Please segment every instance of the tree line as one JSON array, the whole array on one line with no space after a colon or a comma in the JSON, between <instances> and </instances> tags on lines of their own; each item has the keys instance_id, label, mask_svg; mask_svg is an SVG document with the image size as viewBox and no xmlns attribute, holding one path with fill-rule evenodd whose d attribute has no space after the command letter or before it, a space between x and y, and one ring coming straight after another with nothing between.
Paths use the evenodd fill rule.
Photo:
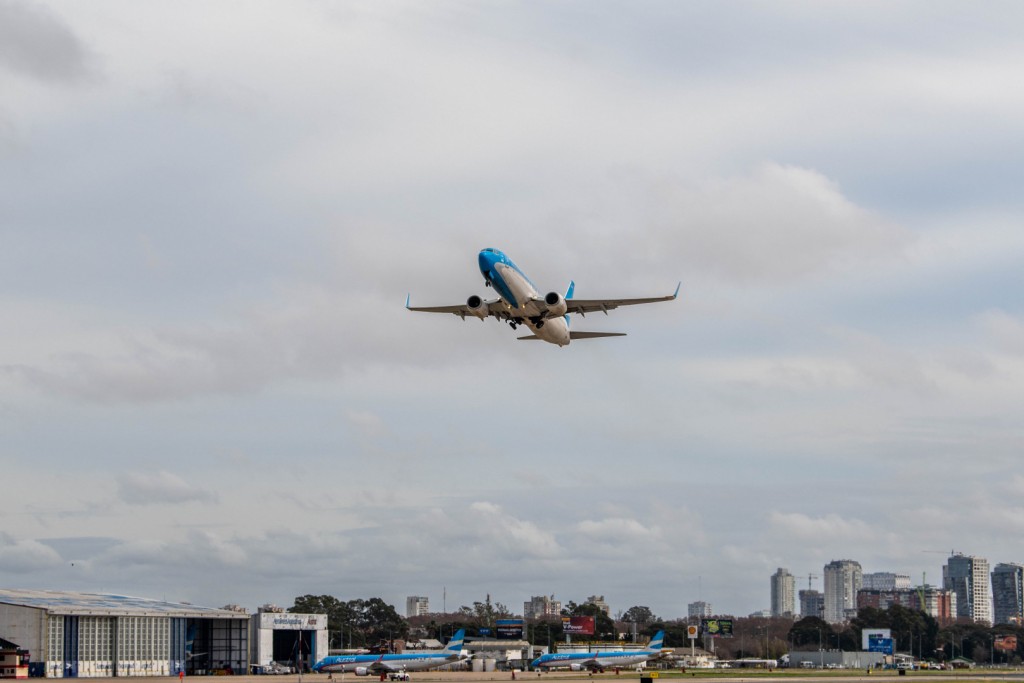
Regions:
<instances>
[{"instance_id":1,"label":"tree line","mask_svg":"<svg viewBox=\"0 0 1024 683\"><path fill-rule=\"evenodd\" d=\"M911 654L919 659L945 661L962 656L977 662L1015 665L1024 662L1024 626L958 623L942 626L926 613L896 605L885 610L864 607L851 622L834 626L815 616L794 620L790 618L741 617L733 619L733 637L716 639L713 644L699 639L693 644L713 648L719 657L729 659L748 657L777 659L791 650L860 650L862 629L890 628L896 651ZM296 598L290 612L327 614L331 648L364 648L383 651L395 639L406 639L414 627L424 636L446 642L457 629L465 628L470 635L483 629L494 629L498 619L519 618L504 605L487 598L446 614L437 613L407 619L380 598L343 601L328 595L307 595ZM612 617L596 604L568 602L557 617L526 621L526 639L533 644L553 646L566 641L561 617L592 616L595 621L594 641L616 642L623 633L628 641L634 629L639 643L644 643L657 631L664 630L666 648L690 648L687 619L661 620L647 606L635 606ZM1003 650L993 647L998 636L1017 635L1016 649Z\"/></svg>"}]
</instances>

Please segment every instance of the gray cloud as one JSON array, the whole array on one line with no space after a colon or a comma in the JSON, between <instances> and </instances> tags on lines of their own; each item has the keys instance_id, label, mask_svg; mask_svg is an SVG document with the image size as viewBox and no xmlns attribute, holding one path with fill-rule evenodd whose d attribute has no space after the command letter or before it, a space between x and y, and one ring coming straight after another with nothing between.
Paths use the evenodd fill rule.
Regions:
<instances>
[{"instance_id":1,"label":"gray cloud","mask_svg":"<svg viewBox=\"0 0 1024 683\"><path fill-rule=\"evenodd\" d=\"M118 490L121 500L132 505L168 504L178 504L190 502L216 502L216 494L193 486L177 475L162 470L157 472L147 473L125 473L118 478Z\"/></svg>"},{"instance_id":2,"label":"gray cloud","mask_svg":"<svg viewBox=\"0 0 1024 683\"><path fill-rule=\"evenodd\" d=\"M92 71L90 54L82 42L68 25L41 3L24 0L4 0L0 5L0 64L18 73L47 82L70 83L82 81L89 77Z\"/></svg>"}]
</instances>

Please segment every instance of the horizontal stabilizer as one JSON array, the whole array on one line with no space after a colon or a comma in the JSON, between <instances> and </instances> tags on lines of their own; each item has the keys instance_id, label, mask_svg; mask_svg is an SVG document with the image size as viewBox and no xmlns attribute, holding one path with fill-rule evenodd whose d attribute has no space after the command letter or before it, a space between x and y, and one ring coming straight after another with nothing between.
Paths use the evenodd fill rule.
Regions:
<instances>
[{"instance_id":1,"label":"horizontal stabilizer","mask_svg":"<svg viewBox=\"0 0 1024 683\"><path fill-rule=\"evenodd\" d=\"M570 339L586 339L604 337L609 337L626 336L626 333L600 332L570 331ZM530 335L517 338L521 340L540 340L540 338L535 335Z\"/></svg>"}]
</instances>

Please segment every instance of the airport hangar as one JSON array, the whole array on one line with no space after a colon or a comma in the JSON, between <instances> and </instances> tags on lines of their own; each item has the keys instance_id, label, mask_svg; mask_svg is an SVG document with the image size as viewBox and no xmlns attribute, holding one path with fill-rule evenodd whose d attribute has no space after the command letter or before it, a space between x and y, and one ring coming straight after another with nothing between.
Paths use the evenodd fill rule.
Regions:
<instances>
[{"instance_id":1,"label":"airport hangar","mask_svg":"<svg viewBox=\"0 0 1024 683\"><path fill-rule=\"evenodd\" d=\"M272 661L295 661L297 656L309 664L328 653L327 615L294 614L267 605L252 616L244 608L232 607L218 609L118 595L53 591L0 589L0 636L29 651L31 676L60 677L173 676L182 671L190 675L214 673L246 673L250 666L267 666Z\"/></svg>"}]
</instances>

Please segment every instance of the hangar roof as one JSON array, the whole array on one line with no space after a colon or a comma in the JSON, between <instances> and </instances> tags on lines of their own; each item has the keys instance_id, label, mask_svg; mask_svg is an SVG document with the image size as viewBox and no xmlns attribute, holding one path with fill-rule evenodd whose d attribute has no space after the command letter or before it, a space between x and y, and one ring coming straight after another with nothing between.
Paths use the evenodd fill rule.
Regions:
<instances>
[{"instance_id":1,"label":"hangar roof","mask_svg":"<svg viewBox=\"0 0 1024 683\"><path fill-rule=\"evenodd\" d=\"M248 613L231 610L204 607L183 603L168 602L120 595L41 590L0 589L0 603L42 609L56 615L144 616L155 616L230 619L249 619Z\"/></svg>"}]
</instances>

